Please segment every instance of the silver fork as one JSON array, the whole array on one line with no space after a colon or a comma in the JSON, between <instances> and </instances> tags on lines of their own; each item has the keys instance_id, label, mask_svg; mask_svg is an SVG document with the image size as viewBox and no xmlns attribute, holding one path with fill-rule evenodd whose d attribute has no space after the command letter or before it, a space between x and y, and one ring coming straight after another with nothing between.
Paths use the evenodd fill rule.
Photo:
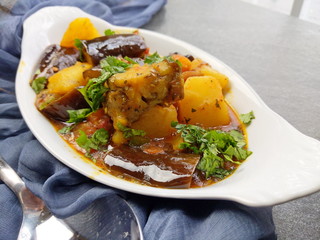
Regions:
<instances>
[{"instance_id":1,"label":"silver fork","mask_svg":"<svg viewBox=\"0 0 320 240\"><path fill-rule=\"evenodd\" d=\"M26 240L49 239L50 236L49 231L55 230L54 234L59 233L59 237L54 236L55 239L64 239L68 240L81 239L120 239L143 240L143 235L138 220L132 209L124 199L108 197L107 203L104 199L99 199L95 201L87 208L81 212L75 215L62 220L57 218L48 210L43 201L32 193L26 186L22 180L10 166L6 162L0 155L0 178L15 194L18 198L21 204L23 213L23 218L18 238L18 240Z\"/></svg>"},{"instance_id":2,"label":"silver fork","mask_svg":"<svg viewBox=\"0 0 320 240\"><path fill-rule=\"evenodd\" d=\"M3 182L13 191L18 198L21 204L23 213L23 218L20 232L19 233L18 239L32 239L32 236L35 236L34 232L39 220L41 215L44 211L45 207L42 200L35 196L30 190L26 188L25 184L20 178L6 162L0 156L0 177Z\"/></svg>"}]
</instances>

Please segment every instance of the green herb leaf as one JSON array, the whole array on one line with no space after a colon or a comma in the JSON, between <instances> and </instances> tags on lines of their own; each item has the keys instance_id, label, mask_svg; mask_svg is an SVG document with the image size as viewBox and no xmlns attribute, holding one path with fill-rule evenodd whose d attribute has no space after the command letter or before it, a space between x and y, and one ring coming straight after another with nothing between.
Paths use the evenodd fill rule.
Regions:
<instances>
[{"instance_id":1,"label":"green herb leaf","mask_svg":"<svg viewBox=\"0 0 320 240\"><path fill-rule=\"evenodd\" d=\"M89 114L91 113L91 109L87 108L83 108L85 109L71 110L67 110L67 111L69 115L69 120L66 122L71 123L75 123L80 122L85 119L88 115Z\"/></svg>"},{"instance_id":2,"label":"green herb leaf","mask_svg":"<svg viewBox=\"0 0 320 240\"><path fill-rule=\"evenodd\" d=\"M166 56L162 57L156 52L151 55L147 56L144 61L144 63L149 64L157 63L163 61L163 60L167 60L169 62L175 62L181 67L182 67L182 63L178 60L175 60L171 57L173 56Z\"/></svg>"},{"instance_id":3,"label":"green herb leaf","mask_svg":"<svg viewBox=\"0 0 320 240\"><path fill-rule=\"evenodd\" d=\"M123 72L132 65L128 63L124 62L117 58L113 56L109 56L99 62L102 69L102 73L99 77L90 79L85 87L80 89L79 90L84 97L86 101L89 105L90 106L92 111L99 109L104 98L104 94L108 91L108 88L104 86L104 83L113 75L117 73L121 73Z\"/></svg>"},{"instance_id":4,"label":"green herb leaf","mask_svg":"<svg viewBox=\"0 0 320 240\"><path fill-rule=\"evenodd\" d=\"M253 112L254 111L250 111L249 113L244 114L240 114L240 119L244 124L249 125L254 118L255 120L255 116Z\"/></svg>"},{"instance_id":5,"label":"green herb leaf","mask_svg":"<svg viewBox=\"0 0 320 240\"><path fill-rule=\"evenodd\" d=\"M79 39L75 39L74 42L75 47L79 49L80 50L82 50L83 46L82 41Z\"/></svg>"},{"instance_id":6,"label":"green herb leaf","mask_svg":"<svg viewBox=\"0 0 320 240\"><path fill-rule=\"evenodd\" d=\"M107 144L109 139L109 135L108 131L103 128L99 129L92 135L91 140L96 147L95 149L98 149L99 147L99 146Z\"/></svg>"},{"instance_id":7,"label":"green herb leaf","mask_svg":"<svg viewBox=\"0 0 320 240\"><path fill-rule=\"evenodd\" d=\"M104 86L105 81L112 75L110 72L104 72L102 75L97 78L93 78L89 80L87 84L84 88L78 89L80 92L84 97L86 101L89 105L91 109L91 111L94 111L100 108L100 106L103 100L104 93L108 91L108 88Z\"/></svg>"},{"instance_id":8,"label":"green herb leaf","mask_svg":"<svg viewBox=\"0 0 320 240\"><path fill-rule=\"evenodd\" d=\"M231 130L229 133L233 138L236 142L236 146L240 148L245 147L246 143L245 139L243 135L243 134L238 131L234 130Z\"/></svg>"},{"instance_id":9,"label":"green herb leaf","mask_svg":"<svg viewBox=\"0 0 320 240\"><path fill-rule=\"evenodd\" d=\"M80 61L81 61L85 60L83 58L83 51L82 53L83 48L83 44L81 40L79 39L75 39L74 42L75 47L79 50L80 55L79 56Z\"/></svg>"},{"instance_id":10,"label":"green herb leaf","mask_svg":"<svg viewBox=\"0 0 320 240\"><path fill-rule=\"evenodd\" d=\"M107 144L109 140L109 135L108 131L103 128L99 129L90 137L87 136L84 131L80 130L79 132L80 134L78 138L76 140L77 144L82 148L86 150L86 155L89 156L92 149L96 150L100 150L99 149Z\"/></svg>"},{"instance_id":11,"label":"green herb leaf","mask_svg":"<svg viewBox=\"0 0 320 240\"><path fill-rule=\"evenodd\" d=\"M154 53L153 54L146 57L144 61L144 63L149 64L157 63L163 61L163 58L156 52Z\"/></svg>"},{"instance_id":12,"label":"green herb leaf","mask_svg":"<svg viewBox=\"0 0 320 240\"><path fill-rule=\"evenodd\" d=\"M124 62L117 58L113 56L109 56L104 59L100 61L100 65L102 69L106 72L110 72L112 75L117 73L121 73L123 72L132 65L128 63Z\"/></svg>"},{"instance_id":13,"label":"green herb leaf","mask_svg":"<svg viewBox=\"0 0 320 240\"><path fill-rule=\"evenodd\" d=\"M76 140L77 144L82 148L86 150L86 152L90 152L91 146L91 142L87 135L86 135L84 131L80 130L79 132L80 134L79 136Z\"/></svg>"},{"instance_id":14,"label":"green herb leaf","mask_svg":"<svg viewBox=\"0 0 320 240\"><path fill-rule=\"evenodd\" d=\"M32 89L38 94L39 93L46 87L47 83L47 79L44 77L41 77L34 79L31 84Z\"/></svg>"},{"instance_id":15,"label":"green herb leaf","mask_svg":"<svg viewBox=\"0 0 320 240\"><path fill-rule=\"evenodd\" d=\"M105 36L108 36L116 34L114 33L116 32L110 29L106 29L104 32Z\"/></svg>"},{"instance_id":16,"label":"green herb leaf","mask_svg":"<svg viewBox=\"0 0 320 240\"><path fill-rule=\"evenodd\" d=\"M123 132L125 138L130 138L136 136L144 136L146 135L145 131L142 130L129 128L125 126L120 123L118 123L117 126L119 130Z\"/></svg>"},{"instance_id":17,"label":"green herb leaf","mask_svg":"<svg viewBox=\"0 0 320 240\"><path fill-rule=\"evenodd\" d=\"M75 126L75 124L71 124L73 125L69 125L62 128L58 131L60 134L66 134L71 132L71 131Z\"/></svg>"},{"instance_id":18,"label":"green herb leaf","mask_svg":"<svg viewBox=\"0 0 320 240\"><path fill-rule=\"evenodd\" d=\"M230 174L231 171L224 169L224 162L228 161L239 164L253 153L244 148L246 143L242 134L235 130L229 132L225 132L217 130L206 130L198 126L192 125L180 124L172 121L171 126L177 129L177 132L181 134L181 136L184 140L184 143L180 144L180 149L191 149L194 153L202 155L197 167L201 171L205 172L207 178L213 176L219 178L223 178Z\"/></svg>"},{"instance_id":19,"label":"green herb leaf","mask_svg":"<svg viewBox=\"0 0 320 240\"><path fill-rule=\"evenodd\" d=\"M123 58L126 60L131 64L139 64L131 58L126 56Z\"/></svg>"},{"instance_id":20,"label":"green herb leaf","mask_svg":"<svg viewBox=\"0 0 320 240\"><path fill-rule=\"evenodd\" d=\"M175 62L181 67L182 67L182 63L178 60L175 60L171 57L173 56L165 56L164 59L165 59L169 62Z\"/></svg>"}]
</instances>

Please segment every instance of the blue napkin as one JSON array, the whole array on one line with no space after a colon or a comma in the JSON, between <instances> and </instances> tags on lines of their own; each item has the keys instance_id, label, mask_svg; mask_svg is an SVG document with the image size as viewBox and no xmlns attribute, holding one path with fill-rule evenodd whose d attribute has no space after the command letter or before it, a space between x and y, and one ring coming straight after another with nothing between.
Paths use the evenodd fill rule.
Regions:
<instances>
[{"instance_id":1,"label":"blue napkin","mask_svg":"<svg viewBox=\"0 0 320 240\"><path fill-rule=\"evenodd\" d=\"M271 207L259 208L251 208L231 201L183 200L147 197L121 191L102 185L87 178L64 165L44 149L31 133L23 120L18 108L14 91L14 81L21 51L22 23L30 15L45 6L60 5L76 6L91 14L117 25L140 27L147 23L157 11L165 5L166 0L46 0L18 0L11 8L10 14L3 11L0 16L0 153L3 157L23 178L31 191L44 200L53 213L62 218L70 216L82 210L96 199L111 196L127 199L137 214L146 239L275 239L275 229L273 224ZM19 204L13 193L0 180L0 240L7 240L16 239L22 218L22 212Z\"/></svg>"}]
</instances>

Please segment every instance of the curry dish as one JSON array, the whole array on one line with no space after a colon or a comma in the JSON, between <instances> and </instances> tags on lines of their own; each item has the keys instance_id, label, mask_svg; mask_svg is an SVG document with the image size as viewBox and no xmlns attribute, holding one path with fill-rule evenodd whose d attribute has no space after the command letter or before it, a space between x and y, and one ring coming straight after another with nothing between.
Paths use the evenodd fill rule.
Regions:
<instances>
[{"instance_id":1,"label":"curry dish","mask_svg":"<svg viewBox=\"0 0 320 240\"><path fill-rule=\"evenodd\" d=\"M245 124L255 117L244 114L247 120L243 121L238 114L226 100L225 95L230 89L229 78L217 71L208 64L195 56L172 53L164 57L155 52L151 53L139 31L128 33L119 33L107 28L104 37L100 35L88 18L78 18L71 22L60 43L48 46L40 58L39 65L30 84L36 93L35 106L52 124L64 140L73 148L102 169L120 178L155 187L174 188L188 188L203 187L221 180L233 173L237 168L251 153L247 148Z\"/></svg>"}]
</instances>

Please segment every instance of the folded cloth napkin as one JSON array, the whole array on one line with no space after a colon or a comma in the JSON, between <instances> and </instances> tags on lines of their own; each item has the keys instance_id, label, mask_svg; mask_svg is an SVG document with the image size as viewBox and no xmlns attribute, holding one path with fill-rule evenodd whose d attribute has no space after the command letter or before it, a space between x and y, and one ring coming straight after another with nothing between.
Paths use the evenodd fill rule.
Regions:
<instances>
[{"instance_id":1,"label":"folded cloth napkin","mask_svg":"<svg viewBox=\"0 0 320 240\"><path fill-rule=\"evenodd\" d=\"M166 2L165 0L57 0L17 0L14 5L11 0L6 2L12 5L0 15L0 95L0 153L3 157L23 178L30 190L43 199L54 214L62 218L70 216L82 210L96 199L111 196L127 199L138 216L145 239L275 239L275 229L273 224L271 207L253 208L229 201L215 200L183 200L147 197L121 191L103 185L87 178L64 165L43 148L28 129L18 109L14 91L14 83L21 50L22 26L23 21L34 12L45 6L60 5L76 6L91 14L117 25L139 27L148 22L154 14L162 8ZM17 199L7 186L0 182L0 240L7 240L16 239L22 218L22 212ZM5 10L6 6L0 7Z\"/></svg>"}]
</instances>

